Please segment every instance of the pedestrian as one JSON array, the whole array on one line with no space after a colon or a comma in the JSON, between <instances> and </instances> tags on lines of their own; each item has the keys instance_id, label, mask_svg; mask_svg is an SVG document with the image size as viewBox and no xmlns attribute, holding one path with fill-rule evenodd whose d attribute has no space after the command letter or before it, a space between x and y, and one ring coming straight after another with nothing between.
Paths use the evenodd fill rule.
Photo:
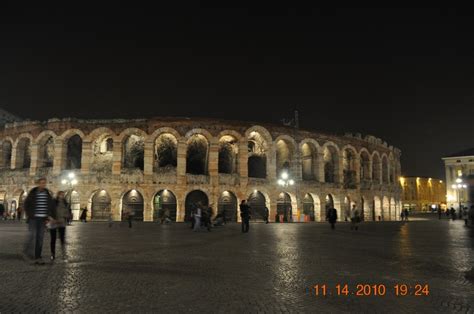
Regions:
<instances>
[{"instance_id":1,"label":"pedestrian","mask_svg":"<svg viewBox=\"0 0 474 314\"><path fill-rule=\"evenodd\" d=\"M195 212L193 216L194 216L194 226L193 231L199 231L201 228L202 207L202 206L200 203L196 206Z\"/></svg>"},{"instance_id":2,"label":"pedestrian","mask_svg":"<svg viewBox=\"0 0 474 314\"><path fill-rule=\"evenodd\" d=\"M204 225L207 229L209 233L211 230L212 223L211 220L213 212L212 207L212 203L211 205L207 207L208 208L204 211L203 220Z\"/></svg>"},{"instance_id":3,"label":"pedestrian","mask_svg":"<svg viewBox=\"0 0 474 314\"><path fill-rule=\"evenodd\" d=\"M464 207L462 213L462 218L465 222L465 226L469 225L468 224L469 217L468 212L468 208L466 207Z\"/></svg>"},{"instance_id":4,"label":"pedestrian","mask_svg":"<svg viewBox=\"0 0 474 314\"><path fill-rule=\"evenodd\" d=\"M113 225L113 216L112 212L110 212L108 218L108 225L110 229Z\"/></svg>"},{"instance_id":5,"label":"pedestrian","mask_svg":"<svg viewBox=\"0 0 474 314\"><path fill-rule=\"evenodd\" d=\"M196 218L195 220L195 215L197 211L197 207L196 204L192 204L191 207L190 215L191 225L191 229L195 230L194 229L195 227Z\"/></svg>"},{"instance_id":6,"label":"pedestrian","mask_svg":"<svg viewBox=\"0 0 474 314\"><path fill-rule=\"evenodd\" d=\"M81 213L80 220L85 223L87 223L87 212L88 212L87 208L84 208Z\"/></svg>"},{"instance_id":7,"label":"pedestrian","mask_svg":"<svg viewBox=\"0 0 474 314\"><path fill-rule=\"evenodd\" d=\"M404 217L405 221L408 221L409 213L409 211L406 207L404 210Z\"/></svg>"},{"instance_id":8,"label":"pedestrian","mask_svg":"<svg viewBox=\"0 0 474 314\"><path fill-rule=\"evenodd\" d=\"M439 206L437 210L438 214L439 220L441 220L442 214L441 206L440 208Z\"/></svg>"},{"instance_id":9,"label":"pedestrian","mask_svg":"<svg viewBox=\"0 0 474 314\"><path fill-rule=\"evenodd\" d=\"M227 212L225 206L222 211L222 217L224 226L227 222L226 215L227 217Z\"/></svg>"},{"instance_id":10,"label":"pedestrian","mask_svg":"<svg viewBox=\"0 0 474 314\"><path fill-rule=\"evenodd\" d=\"M40 178L37 182L37 187L34 188L29 192L24 204L27 218L29 233L28 239L25 245L24 253L26 257L31 256L31 252L34 245L34 258L36 264L44 264L42 257L42 251L46 220L50 211L53 210L54 202L49 190L46 188L47 182L45 178Z\"/></svg>"},{"instance_id":11,"label":"pedestrian","mask_svg":"<svg viewBox=\"0 0 474 314\"><path fill-rule=\"evenodd\" d=\"M337 220L338 216L337 214L337 210L333 207L332 207L328 209L326 216L326 220L330 223L332 231L333 230L335 229L335 224Z\"/></svg>"},{"instance_id":12,"label":"pedestrian","mask_svg":"<svg viewBox=\"0 0 474 314\"><path fill-rule=\"evenodd\" d=\"M132 222L134 217L134 213L133 210L129 210L127 213L127 219L129 228L132 228Z\"/></svg>"},{"instance_id":13,"label":"pedestrian","mask_svg":"<svg viewBox=\"0 0 474 314\"><path fill-rule=\"evenodd\" d=\"M400 215L401 221L404 221L405 215L405 209L402 209Z\"/></svg>"},{"instance_id":14,"label":"pedestrian","mask_svg":"<svg viewBox=\"0 0 474 314\"><path fill-rule=\"evenodd\" d=\"M469 210L468 215L470 222L471 226L473 226L474 224L474 205L471 205Z\"/></svg>"},{"instance_id":15,"label":"pedestrian","mask_svg":"<svg viewBox=\"0 0 474 314\"><path fill-rule=\"evenodd\" d=\"M21 221L22 214L23 212L23 210L20 206L17 210L17 217L18 221Z\"/></svg>"},{"instance_id":16,"label":"pedestrian","mask_svg":"<svg viewBox=\"0 0 474 314\"><path fill-rule=\"evenodd\" d=\"M265 206L264 209L263 217L266 224L270 223L269 222L269 210L267 206Z\"/></svg>"},{"instance_id":17,"label":"pedestrian","mask_svg":"<svg viewBox=\"0 0 474 314\"><path fill-rule=\"evenodd\" d=\"M449 218L450 214L450 210L448 207L446 210L446 217Z\"/></svg>"},{"instance_id":18,"label":"pedestrian","mask_svg":"<svg viewBox=\"0 0 474 314\"><path fill-rule=\"evenodd\" d=\"M353 205L352 211L351 214L351 230L358 230L358 224L359 224L361 220L359 211L356 209L356 205Z\"/></svg>"},{"instance_id":19,"label":"pedestrian","mask_svg":"<svg viewBox=\"0 0 474 314\"><path fill-rule=\"evenodd\" d=\"M3 204L0 204L0 219L4 220L4 218L5 208Z\"/></svg>"},{"instance_id":20,"label":"pedestrian","mask_svg":"<svg viewBox=\"0 0 474 314\"><path fill-rule=\"evenodd\" d=\"M55 205L49 213L49 223L50 238L51 260L54 261L56 257L56 242L57 234L59 234L62 252L62 256L64 257L65 247L65 235L66 227L69 216L68 204L65 199L65 195L64 191L59 191L54 202Z\"/></svg>"},{"instance_id":21,"label":"pedestrian","mask_svg":"<svg viewBox=\"0 0 474 314\"><path fill-rule=\"evenodd\" d=\"M248 233L249 231L250 211L250 206L248 205L246 200L242 200L242 201L239 207L240 207L241 223L242 233Z\"/></svg>"},{"instance_id":22,"label":"pedestrian","mask_svg":"<svg viewBox=\"0 0 474 314\"><path fill-rule=\"evenodd\" d=\"M450 213L452 221L456 220L456 212L454 208L452 206L450 212Z\"/></svg>"}]
</instances>

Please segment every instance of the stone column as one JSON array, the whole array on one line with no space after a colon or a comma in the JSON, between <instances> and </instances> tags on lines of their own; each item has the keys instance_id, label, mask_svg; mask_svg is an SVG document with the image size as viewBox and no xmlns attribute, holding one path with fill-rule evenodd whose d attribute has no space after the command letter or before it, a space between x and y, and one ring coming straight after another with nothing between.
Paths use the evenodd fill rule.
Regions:
<instances>
[{"instance_id":1,"label":"stone column","mask_svg":"<svg viewBox=\"0 0 474 314\"><path fill-rule=\"evenodd\" d=\"M54 153L53 170L53 176L55 176L59 175L64 167L64 159L66 151L64 145L63 140L59 138L57 138L54 143L54 149L55 155Z\"/></svg>"},{"instance_id":2,"label":"stone column","mask_svg":"<svg viewBox=\"0 0 474 314\"><path fill-rule=\"evenodd\" d=\"M219 182L218 171L218 163L219 143L214 139L211 140L208 157L209 158L208 163L208 171L210 178L210 183L212 187L218 186Z\"/></svg>"},{"instance_id":3,"label":"stone column","mask_svg":"<svg viewBox=\"0 0 474 314\"><path fill-rule=\"evenodd\" d=\"M275 216L277 213L277 204L276 199L277 201L277 197L274 197L270 199L270 201L267 200L267 204L268 208L269 208L269 221L274 222L275 222ZM270 206L269 207L268 204L269 202Z\"/></svg>"},{"instance_id":4,"label":"stone column","mask_svg":"<svg viewBox=\"0 0 474 314\"><path fill-rule=\"evenodd\" d=\"M246 187L248 183L248 145L246 141L245 139L245 141L241 141L239 144L239 153L238 151L239 164L238 162L239 170L238 168L240 179L240 185L244 187Z\"/></svg>"},{"instance_id":5,"label":"stone column","mask_svg":"<svg viewBox=\"0 0 474 314\"><path fill-rule=\"evenodd\" d=\"M30 172L30 176L36 176L37 171L39 164L39 157L38 159L39 153L39 145L35 144L31 144L31 153Z\"/></svg>"},{"instance_id":6,"label":"stone column","mask_svg":"<svg viewBox=\"0 0 474 314\"><path fill-rule=\"evenodd\" d=\"M116 139L114 139L113 146L113 154L112 173L114 175L121 175L122 161L123 156L122 151L122 142Z\"/></svg>"},{"instance_id":7,"label":"stone column","mask_svg":"<svg viewBox=\"0 0 474 314\"><path fill-rule=\"evenodd\" d=\"M177 183L178 185L182 185L186 184L186 165L187 145L186 140L182 138L178 140L177 155ZM184 203L183 205L183 211L184 209ZM183 218L184 216L184 210L183 212Z\"/></svg>"},{"instance_id":8,"label":"stone column","mask_svg":"<svg viewBox=\"0 0 474 314\"><path fill-rule=\"evenodd\" d=\"M319 182L325 182L324 165L324 153L322 152L318 152L315 166L316 178Z\"/></svg>"},{"instance_id":9,"label":"stone column","mask_svg":"<svg viewBox=\"0 0 474 314\"><path fill-rule=\"evenodd\" d=\"M144 147L144 176L151 176L153 173L154 153L153 148L154 150L154 143L151 141L146 141Z\"/></svg>"},{"instance_id":10,"label":"stone column","mask_svg":"<svg viewBox=\"0 0 474 314\"><path fill-rule=\"evenodd\" d=\"M93 151L92 148L92 142L90 141L83 141L82 145L81 166L81 172L83 175L87 175L90 173L90 169L92 158Z\"/></svg>"},{"instance_id":11,"label":"stone column","mask_svg":"<svg viewBox=\"0 0 474 314\"><path fill-rule=\"evenodd\" d=\"M360 186L361 178L361 174L360 170L361 166L361 161L359 157L356 157L354 161L355 171L355 182L358 188Z\"/></svg>"},{"instance_id":12,"label":"stone column","mask_svg":"<svg viewBox=\"0 0 474 314\"><path fill-rule=\"evenodd\" d=\"M343 167L343 157L341 156L340 155L335 165L335 183L342 183L344 182Z\"/></svg>"},{"instance_id":13,"label":"stone column","mask_svg":"<svg viewBox=\"0 0 474 314\"><path fill-rule=\"evenodd\" d=\"M3 143L4 143L1 139L0 142L0 169L8 168L4 166L7 166L3 164L5 163L4 156Z\"/></svg>"},{"instance_id":14,"label":"stone column","mask_svg":"<svg viewBox=\"0 0 474 314\"><path fill-rule=\"evenodd\" d=\"M276 171L276 152L275 148L272 143L272 145L268 151L267 158L267 178L270 183L276 181L276 176L277 178Z\"/></svg>"},{"instance_id":15,"label":"stone column","mask_svg":"<svg viewBox=\"0 0 474 314\"><path fill-rule=\"evenodd\" d=\"M15 145L12 147L11 164L10 168L12 169L16 169L17 167L16 168L17 162L17 145Z\"/></svg>"},{"instance_id":16,"label":"stone column","mask_svg":"<svg viewBox=\"0 0 474 314\"><path fill-rule=\"evenodd\" d=\"M368 179L372 181L373 179L373 162L374 161L370 160L368 162L368 169L369 173L368 175Z\"/></svg>"},{"instance_id":17,"label":"stone column","mask_svg":"<svg viewBox=\"0 0 474 314\"><path fill-rule=\"evenodd\" d=\"M301 181L302 179L302 162L301 153L298 146L296 148L294 164L293 165L293 176L295 181Z\"/></svg>"},{"instance_id":18,"label":"stone column","mask_svg":"<svg viewBox=\"0 0 474 314\"><path fill-rule=\"evenodd\" d=\"M143 217L144 221L153 221L153 208L152 203L150 198L151 198L146 191L143 191L144 206L144 210Z\"/></svg>"}]
</instances>

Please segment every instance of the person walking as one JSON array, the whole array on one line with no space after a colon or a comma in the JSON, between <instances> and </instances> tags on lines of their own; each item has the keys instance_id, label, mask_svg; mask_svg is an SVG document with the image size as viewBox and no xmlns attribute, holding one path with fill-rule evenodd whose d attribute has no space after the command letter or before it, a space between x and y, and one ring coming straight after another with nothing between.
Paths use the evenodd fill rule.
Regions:
<instances>
[{"instance_id":1,"label":"person walking","mask_svg":"<svg viewBox=\"0 0 474 314\"><path fill-rule=\"evenodd\" d=\"M468 208L466 207L464 207L462 213L462 218L465 222L465 226L469 225L468 224L469 217L468 212Z\"/></svg>"},{"instance_id":2,"label":"person walking","mask_svg":"<svg viewBox=\"0 0 474 314\"><path fill-rule=\"evenodd\" d=\"M194 215L194 225L193 232L200 231L201 227L202 208L202 207L201 203L200 205L199 203L196 207Z\"/></svg>"},{"instance_id":3,"label":"person walking","mask_svg":"<svg viewBox=\"0 0 474 314\"><path fill-rule=\"evenodd\" d=\"M49 213L49 224L50 238L51 260L54 261L56 257L56 244L57 234L59 234L60 241L61 243L62 255L64 258L65 246L65 235L66 227L69 216L68 204L65 199L65 195L64 191L58 191L55 201L55 205Z\"/></svg>"},{"instance_id":4,"label":"person walking","mask_svg":"<svg viewBox=\"0 0 474 314\"><path fill-rule=\"evenodd\" d=\"M408 221L409 214L409 210L407 208L405 209L404 210L404 217L405 221Z\"/></svg>"},{"instance_id":5,"label":"person walking","mask_svg":"<svg viewBox=\"0 0 474 314\"><path fill-rule=\"evenodd\" d=\"M454 208L452 206L450 212L450 213L452 221L456 220L456 212Z\"/></svg>"},{"instance_id":6,"label":"person walking","mask_svg":"<svg viewBox=\"0 0 474 314\"><path fill-rule=\"evenodd\" d=\"M87 212L88 212L87 208L84 208L82 211L80 218L81 221L85 223L87 223Z\"/></svg>"},{"instance_id":7,"label":"person walking","mask_svg":"<svg viewBox=\"0 0 474 314\"><path fill-rule=\"evenodd\" d=\"M360 223L361 219L360 214L358 209L356 209L356 205L353 205L352 211L351 214L351 230L358 230L358 224Z\"/></svg>"},{"instance_id":8,"label":"person walking","mask_svg":"<svg viewBox=\"0 0 474 314\"><path fill-rule=\"evenodd\" d=\"M34 258L36 264L44 264L42 257L42 251L46 221L48 217L48 213L52 211L54 207L54 201L48 189L46 188L47 182L45 178L40 178L37 182L37 186L31 190L25 200L25 211L27 216L29 235L24 250L25 257L31 256L31 252L34 245Z\"/></svg>"},{"instance_id":9,"label":"person walking","mask_svg":"<svg viewBox=\"0 0 474 314\"><path fill-rule=\"evenodd\" d=\"M134 214L133 210L129 210L127 213L127 219L129 228L132 228L132 224L134 216Z\"/></svg>"},{"instance_id":10,"label":"person walking","mask_svg":"<svg viewBox=\"0 0 474 314\"><path fill-rule=\"evenodd\" d=\"M204 225L207 229L209 233L211 230L212 223L211 220L213 211L212 208L212 203L211 205L207 207L207 208L204 212L203 218L204 220Z\"/></svg>"},{"instance_id":11,"label":"person walking","mask_svg":"<svg viewBox=\"0 0 474 314\"><path fill-rule=\"evenodd\" d=\"M20 206L17 210L17 217L16 217L18 221L21 221L22 216L23 212L23 210Z\"/></svg>"},{"instance_id":12,"label":"person walking","mask_svg":"<svg viewBox=\"0 0 474 314\"><path fill-rule=\"evenodd\" d=\"M441 220L442 214L441 206L440 208L439 206L437 210L438 214L439 220Z\"/></svg>"},{"instance_id":13,"label":"person walking","mask_svg":"<svg viewBox=\"0 0 474 314\"><path fill-rule=\"evenodd\" d=\"M248 205L246 200L242 200L242 201L239 207L240 207L240 213L242 222L241 227L242 229L242 233L248 233L249 231L250 211L250 206Z\"/></svg>"},{"instance_id":14,"label":"person walking","mask_svg":"<svg viewBox=\"0 0 474 314\"><path fill-rule=\"evenodd\" d=\"M263 217L266 224L270 223L269 222L269 210L267 206L265 206L264 209Z\"/></svg>"},{"instance_id":15,"label":"person walking","mask_svg":"<svg viewBox=\"0 0 474 314\"><path fill-rule=\"evenodd\" d=\"M337 220L338 215L337 214L337 210L333 207L332 207L328 209L327 213L326 218L330 224L331 225L331 229L334 230L335 228L335 224Z\"/></svg>"}]
</instances>

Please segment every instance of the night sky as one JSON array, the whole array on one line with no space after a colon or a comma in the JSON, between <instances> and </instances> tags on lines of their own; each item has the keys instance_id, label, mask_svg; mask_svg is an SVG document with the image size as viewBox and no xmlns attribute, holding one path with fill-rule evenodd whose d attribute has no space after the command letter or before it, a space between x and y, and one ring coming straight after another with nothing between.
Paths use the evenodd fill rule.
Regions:
<instances>
[{"instance_id":1,"label":"night sky","mask_svg":"<svg viewBox=\"0 0 474 314\"><path fill-rule=\"evenodd\" d=\"M0 107L26 118L39 119L68 116L90 118L169 116L200 116L279 123L282 118L291 117L295 108L300 111L302 128L340 133L355 132L375 135L402 149L403 175L445 177L440 157L474 146L474 61L473 18L469 9L384 9L250 8L218 9L201 6L173 8L169 7L78 7L63 8L21 7L13 8L0 5Z\"/></svg>"}]
</instances>

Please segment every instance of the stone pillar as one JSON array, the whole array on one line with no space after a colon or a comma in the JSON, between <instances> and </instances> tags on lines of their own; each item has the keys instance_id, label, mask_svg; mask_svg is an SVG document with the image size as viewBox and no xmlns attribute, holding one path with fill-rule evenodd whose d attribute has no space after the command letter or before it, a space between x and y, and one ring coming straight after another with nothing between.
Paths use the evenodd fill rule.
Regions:
<instances>
[{"instance_id":1,"label":"stone pillar","mask_svg":"<svg viewBox=\"0 0 474 314\"><path fill-rule=\"evenodd\" d=\"M344 182L343 167L343 159L340 155L335 165L335 183L342 183Z\"/></svg>"},{"instance_id":2,"label":"stone pillar","mask_svg":"<svg viewBox=\"0 0 474 314\"><path fill-rule=\"evenodd\" d=\"M113 146L113 154L112 173L114 175L119 175L121 174L122 162L122 142L116 139L114 139Z\"/></svg>"},{"instance_id":3,"label":"stone pillar","mask_svg":"<svg viewBox=\"0 0 474 314\"><path fill-rule=\"evenodd\" d=\"M153 221L153 208L152 203L150 198L151 198L146 191L143 191L144 207L143 220L149 222L149 221Z\"/></svg>"},{"instance_id":4,"label":"stone pillar","mask_svg":"<svg viewBox=\"0 0 474 314\"><path fill-rule=\"evenodd\" d=\"M374 161L370 160L368 162L368 169L369 173L368 175L368 179L372 181L373 179L373 162Z\"/></svg>"},{"instance_id":5,"label":"stone pillar","mask_svg":"<svg viewBox=\"0 0 474 314\"><path fill-rule=\"evenodd\" d=\"M36 176L37 171L39 164L39 157L38 159L39 153L39 145L35 144L31 144L31 155L30 172L30 176Z\"/></svg>"},{"instance_id":6,"label":"stone pillar","mask_svg":"<svg viewBox=\"0 0 474 314\"><path fill-rule=\"evenodd\" d=\"M7 168L5 164L3 163L5 163L4 156L3 143L4 143L1 139L0 142L0 169L2 169Z\"/></svg>"},{"instance_id":7,"label":"stone pillar","mask_svg":"<svg viewBox=\"0 0 474 314\"><path fill-rule=\"evenodd\" d=\"M275 217L277 213L277 201L276 203L277 197L274 197L269 200L269 202L267 199L267 205L269 209L269 221L274 222L275 222ZM269 204L271 206L268 206L268 202Z\"/></svg>"},{"instance_id":8,"label":"stone pillar","mask_svg":"<svg viewBox=\"0 0 474 314\"><path fill-rule=\"evenodd\" d=\"M302 179L302 162L301 153L298 146L297 148L296 146L295 158L293 166L293 176L295 181L301 181Z\"/></svg>"},{"instance_id":9,"label":"stone pillar","mask_svg":"<svg viewBox=\"0 0 474 314\"><path fill-rule=\"evenodd\" d=\"M316 166L315 164L316 170L316 179L320 182L325 182L324 163L324 153L322 152L318 152L317 155Z\"/></svg>"},{"instance_id":10,"label":"stone pillar","mask_svg":"<svg viewBox=\"0 0 474 314\"><path fill-rule=\"evenodd\" d=\"M355 171L355 182L358 188L360 186L361 178L361 170L360 172L361 165L361 161L359 157L356 157L354 161Z\"/></svg>"},{"instance_id":11,"label":"stone pillar","mask_svg":"<svg viewBox=\"0 0 474 314\"><path fill-rule=\"evenodd\" d=\"M187 144L185 139L179 139L178 141L177 154L177 184L180 185L186 184L186 162L187 148ZM184 203L183 205L183 211L184 209ZM183 218L184 216L184 210L183 212Z\"/></svg>"},{"instance_id":12,"label":"stone pillar","mask_svg":"<svg viewBox=\"0 0 474 314\"><path fill-rule=\"evenodd\" d=\"M87 175L90 173L90 169L91 163L93 156L92 142L90 141L83 141L82 145L81 166L81 172L83 175Z\"/></svg>"},{"instance_id":13,"label":"stone pillar","mask_svg":"<svg viewBox=\"0 0 474 314\"><path fill-rule=\"evenodd\" d=\"M11 164L10 168L12 169L16 169L17 167L16 168L17 162L17 145L15 145L12 147Z\"/></svg>"},{"instance_id":14,"label":"stone pillar","mask_svg":"<svg viewBox=\"0 0 474 314\"><path fill-rule=\"evenodd\" d=\"M144 147L144 175L147 176L151 176L153 173L154 153L153 148L154 150L154 143L151 141L146 141Z\"/></svg>"},{"instance_id":15,"label":"stone pillar","mask_svg":"<svg viewBox=\"0 0 474 314\"><path fill-rule=\"evenodd\" d=\"M270 183L275 182L277 177L276 172L276 151L274 146L272 145L269 150L267 156L267 178Z\"/></svg>"},{"instance_id":16,"label":"stone pillar","mask_svg":"<svg viewBox=\"0 0 474 314\"><path fill-rule=\"evenodd\" d=\"M208 171L210 178L210 182L211 186L218 186L219 182L218 171L218 162L219 144L216 140L212 139L209 150L208 158Z\"/></svg>"},{"instance_id":17,"label":"stone pillar","mask_svg":"<svg viewBox=\"0 0 474 314\"><path fill-rule=\"evenodd\" d=\"M238 155L239 161L238 163L239 167L240 185L244 187L246 187L248 182L248 145L246 141L246 140L239 143L239 150Z\"/></svg>"},{"instance_id":18,"label":"stone pillar","mask_svg":"<svg viewBox=\"0 0 474 314\"><path fill-rule=\"evenodd\" d=\"M54 143L54 149L55 155L54 153L53 170L53 176L55 176L59 175L64 167L64 159L66 151L63 143L63 139L57 138Z\"/></svg>"}]
</instances>

